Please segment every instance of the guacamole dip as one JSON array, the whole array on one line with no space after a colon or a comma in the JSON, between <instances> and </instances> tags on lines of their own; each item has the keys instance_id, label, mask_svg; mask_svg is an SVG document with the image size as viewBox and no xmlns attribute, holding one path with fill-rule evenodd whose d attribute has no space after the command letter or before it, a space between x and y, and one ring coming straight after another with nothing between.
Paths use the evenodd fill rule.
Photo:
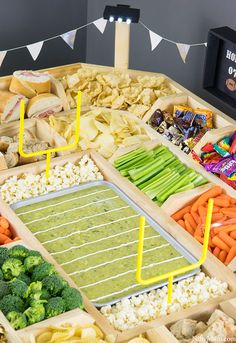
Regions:
<instances>
[{"instance_id":1,"label":"guacamole dip","mask_svg":"<svg viewBox=\"0 0 236 343\"><path fill-rule=\"evenodd\" d=\"M139 225L139 214L112 189L105 185L93 186L61 196L22 207L15 210L20 218L55 259L88 297L91 301L101 304L116 300L146 288L137 283L135 277L138 239ZM190 264L176 249L151 227L147 223L145 229L143 264L143 277L146 278L162 274L174 269Z\"/></svg>"}]
</instances>

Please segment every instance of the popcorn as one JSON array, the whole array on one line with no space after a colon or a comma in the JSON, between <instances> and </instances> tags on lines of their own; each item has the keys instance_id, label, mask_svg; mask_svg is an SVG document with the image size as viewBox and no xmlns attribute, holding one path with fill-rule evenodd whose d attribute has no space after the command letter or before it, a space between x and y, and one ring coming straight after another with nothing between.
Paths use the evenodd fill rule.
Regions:
<instances>
[{"instance_id":1,"label":"popcorn","mask_svg":"<svg viewBox=\"0 0 236 343\"><path fill-rule=\"evenodd\" d=\"M125 298L113 306L106 306L101 308L101 312L115 329L122 331L130 329L138 325L141 325L145 322L150 321L177 311L181 309L185 309L206 301L210 298L224 295L227 291L228 287L227 283L205 275L202 271L199 274L193 277L186 278L186 279L174 284L173 287L172 304L167 304L167 298L168 288L165 286L160 289L150 291L152 292L142 294L138 296L133 296L129 299Z\"/></svg>"},{"instance_id":2,"label":"popcorn","mask_svg":"<svg viewBox=\"0 0 236 343\"><path fill-rule=\"evenodd\" d=\"M13 176L5 181L3 185L0 186L0 190L3 200L10 204L26 199L59 190L90 181L99 180L103 180L103 177L94 162L85 154L77 164L67 163L63 166L55 166L51 171L47 181L44 172L38 175L30 174L24 174L17 178L17 176Z\"/></svg>"}]
</instances>

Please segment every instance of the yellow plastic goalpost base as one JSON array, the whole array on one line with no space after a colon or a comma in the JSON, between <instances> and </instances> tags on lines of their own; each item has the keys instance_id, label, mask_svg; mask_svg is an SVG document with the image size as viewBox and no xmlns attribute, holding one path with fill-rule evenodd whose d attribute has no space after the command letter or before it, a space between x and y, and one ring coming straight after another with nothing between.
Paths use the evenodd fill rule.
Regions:
<instances>
[{"instance_id":1,"label":"yellow plastic goalpost base","mask_svg":"<svg viewBox=\"0 0 236 343\"><path fill-rule=\"evenodd\" d=\"M24 100L21 100L20 107L20 121L19 142L19 153L22 157L27 158L36 156L40 156L44 154L46 154L46 179L48 179L50 170L50 167L51 153L56 152L64 151L72 149L77 146L78 142L79 142L80 130L80 123L81 101L81 93L79 90L77 97L76 121L75 138L73 143L69 145L50 149L46 150L42 150L30 153L26 153L23 151L24 135L24 121L25 107Z\"/></svg>"}]
</instances>

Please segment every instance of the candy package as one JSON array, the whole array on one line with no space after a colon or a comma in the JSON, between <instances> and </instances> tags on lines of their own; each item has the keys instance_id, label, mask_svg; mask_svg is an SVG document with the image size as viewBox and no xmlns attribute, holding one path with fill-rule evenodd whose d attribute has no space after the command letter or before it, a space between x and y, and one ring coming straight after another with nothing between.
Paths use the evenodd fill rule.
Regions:
<instances>
[{"instance_id":1,"label":"candy package","mask_svg":"<svg viewBox=\"0 0 236 343\"><path fill-rule=\"evenodd\" d=\"M228 184L234 188L236 188L236 130L232 136L226 136L218 142L214 144L208 143L202 148L202 152L200 157L196 158L196 153L193 157L194 159L199 161L206 170L213 173L217 175Z\"/></svg>"}]
</instances>

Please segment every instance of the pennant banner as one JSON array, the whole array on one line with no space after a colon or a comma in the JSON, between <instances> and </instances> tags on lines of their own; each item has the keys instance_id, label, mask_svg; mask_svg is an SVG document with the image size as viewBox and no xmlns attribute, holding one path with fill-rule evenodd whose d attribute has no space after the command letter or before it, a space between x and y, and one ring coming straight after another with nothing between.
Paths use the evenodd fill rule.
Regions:
<instances>
[{"instance_id":1,"label":"pennant banner","mask_svg":"<svg viewBox=\"0 0 236 343\"><path fill-rule=\"evenodd\" d=\"M7 51L1 51L0 54L0 68L2 64L5 57L7 53Z\"/></svg>"},{"instance_id":2,"label":"pennant banner","mask_svg":"<svg viewBox=\"0 0 236 343\"><path fill-rule=\"evenodd\" d=\"M60 35L60 37L72 48L70 49L74 49L75 37L76 37L77 29L75 29Z\"/></svg>"},{"instance_id":3,"label":"pennant banner","mask_svg":"<svg viewBox=\"0 0 236 343\"><path fill-rule=\"evenodd\" d=\"M44 41L42 41L29 45L26 46L30 53L34 61L36 60L39 55L43 45Z\"/></svg>"},{"instance_id":4,"label":"pennant banner","mask_svg":"<svg viewBox=\"0 0 236 343\"><path fill-rule=\"evenodd\" d=\"M151 50L153 51L159 44L162 40L162 37L157 34L154 32L150 30L149 29L149 33L151 44Z\"/></svg>"},{"instance_id":5,"label":"pennant banner","mask_svg":"<svg viewBox=\"0 0 236 343\"><path fill-rule=\"evenodd\" d=\"M179 51L181 57L184 63L186 62L186 58L190 48L190 45L186 44L178 43L176 43L176 45Z\"/></svg>"},{"instance_id":6,"label":"pennant banner","mask_svg":"<svg viewBox=\"0 0 236 343\"><path fill-rule=\"evenodd\" d=\"M104 33L107 23L107 20L106 20L102 18L101 18L97 20L93 22L93 23L102 34Z\"/></svg>"}]
</instances>

